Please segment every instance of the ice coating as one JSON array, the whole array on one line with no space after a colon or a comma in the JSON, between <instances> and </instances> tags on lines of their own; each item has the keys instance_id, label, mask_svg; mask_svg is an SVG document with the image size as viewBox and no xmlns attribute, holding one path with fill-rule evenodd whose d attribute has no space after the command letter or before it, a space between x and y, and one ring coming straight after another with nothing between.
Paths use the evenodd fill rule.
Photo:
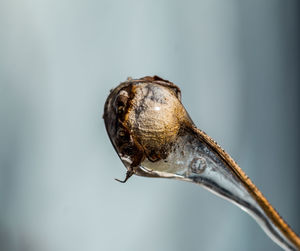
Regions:
<instances>
[{"instance_id":1,"label":"ice coating","mask_svg":"<svg viewBox=\"0 0 300 251\"><path fill-rule=\"evenodd\" d=\"M125 181L134 174L141 176L178 179L195 183L201 185L216 194L234 203L251 215L271 238L275 242L285 250L300 250L300 239L284 221L247 176L228 154L212 139L203 132L196 128L180 101L180 89L170 82L154 76L134 80L130 79L113 90L107 99L104 111L104 118L107 131L111 141L120 158L127 169Z\"/></svg>"},{"instance_id":2,"label":"ice coating","mask_svg":"<svg viewBox=\"0 0 300 251\"><path fill-rule=\"evenodd\" d=\"M267 216L264 211L245 187L239 178L226 167L226 165L218 155L203 142L188 133L185 135L178 137L177 144L173 146L169 156L164 160L154 163L146 159L146 160L140 164L150 172L158 172L160 176L184 180L199 184L214 193L234 203L252 216L269 236L275 242L284 249L289 250L297 250L295 246L282 234ZM174 174L173 178L170 174Z\"/></svg>"}]
</instances>

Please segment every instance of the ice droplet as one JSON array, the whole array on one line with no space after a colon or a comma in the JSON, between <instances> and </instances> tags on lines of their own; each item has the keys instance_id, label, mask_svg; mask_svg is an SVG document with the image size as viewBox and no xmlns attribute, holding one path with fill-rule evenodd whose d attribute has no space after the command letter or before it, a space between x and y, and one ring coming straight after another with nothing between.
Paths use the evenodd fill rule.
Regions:
<instances>
[{"instance_id":1,"label":"ice droplet","mask_svg":"<svg viewBox=\"0 0 300 251\"><path fill-rule=\"evenodd\" d=\"M192 172L198 174L202 173L205 169L207 165L206 163L206 159L200 156L201 157L197 157L193 158L193 159L190 164L189 167L191 171Z\"/></svg>"}]
</instances>

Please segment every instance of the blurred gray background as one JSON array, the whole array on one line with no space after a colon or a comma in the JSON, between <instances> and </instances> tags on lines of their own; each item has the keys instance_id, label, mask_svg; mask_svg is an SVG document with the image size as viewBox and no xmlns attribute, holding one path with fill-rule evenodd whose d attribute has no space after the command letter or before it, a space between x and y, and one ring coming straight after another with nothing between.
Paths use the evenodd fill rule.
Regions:
<instances>
[{"instance_id":1,"label":"blurred gray background","mask_svg":"<svg viewBox=\"0 0 300 251\"><path fill-rule=\"evenodd\" d=\"M232 204L195 185L177 181L133 177L124 185L113 180L124 177L125 169L114 151L106 133L102 117L104 102L110 90L129 76L135 78L156 74L179 85L182 91L184 104L196 124L227 150L296 232L300 234L299 174L299 146L300 33L299 26L300 2L290 0L273 0L223 1L219 0L179 1L29 0L5 0L0 2L0 235L0 251L73 251L128 250L132 251L231 250L280 250L248 215Z\"/></svg>"}]
</instances>

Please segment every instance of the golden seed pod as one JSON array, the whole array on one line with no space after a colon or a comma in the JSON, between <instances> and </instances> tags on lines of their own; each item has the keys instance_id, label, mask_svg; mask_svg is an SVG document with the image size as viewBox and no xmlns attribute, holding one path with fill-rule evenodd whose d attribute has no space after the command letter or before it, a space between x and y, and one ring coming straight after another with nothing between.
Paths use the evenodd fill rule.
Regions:
<instances>
[{"instance_id":1,"label":"golden seed pod","mask_svg":"<svg viewBox=\"0 0 300 251\"><path fill-rule=\"evenodd\" d=\"M183 123L189 121L189 117L181 103L180 98L180 90L177 86L170 82L155 76L153 77L146 77L139 79L129 79L121 84L112 91L106 101L104 111L104 118L107 131L112 142L121 159L129 171L132 170L142 162L146 158L153 162L166 158L170 147L177 137L180 132Z\"/></svg>"}]
</instances>

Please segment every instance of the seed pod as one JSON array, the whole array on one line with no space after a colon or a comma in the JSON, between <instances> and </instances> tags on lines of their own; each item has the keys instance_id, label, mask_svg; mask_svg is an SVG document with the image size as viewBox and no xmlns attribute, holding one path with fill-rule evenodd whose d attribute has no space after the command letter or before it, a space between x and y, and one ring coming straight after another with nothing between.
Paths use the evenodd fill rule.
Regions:
<instances>
[{"instance_id":1,"label":"seed pod","mask_svg":"<svg viewBox=\"0 0 300 251\"><path fill-rule=\"evenodd\" d=\"M155 76L153 77L147 77L135 80L130 79L122 83L111 92L105 104L104 117L106 128L112 142L115 148L128 170L136 170L136 167L146 158L150 161L154 162L166 158L171 145L176 139L183 124L190 120L185 110L180 101L180 89L172 83Z\"/></svg>"}]
</instances>

